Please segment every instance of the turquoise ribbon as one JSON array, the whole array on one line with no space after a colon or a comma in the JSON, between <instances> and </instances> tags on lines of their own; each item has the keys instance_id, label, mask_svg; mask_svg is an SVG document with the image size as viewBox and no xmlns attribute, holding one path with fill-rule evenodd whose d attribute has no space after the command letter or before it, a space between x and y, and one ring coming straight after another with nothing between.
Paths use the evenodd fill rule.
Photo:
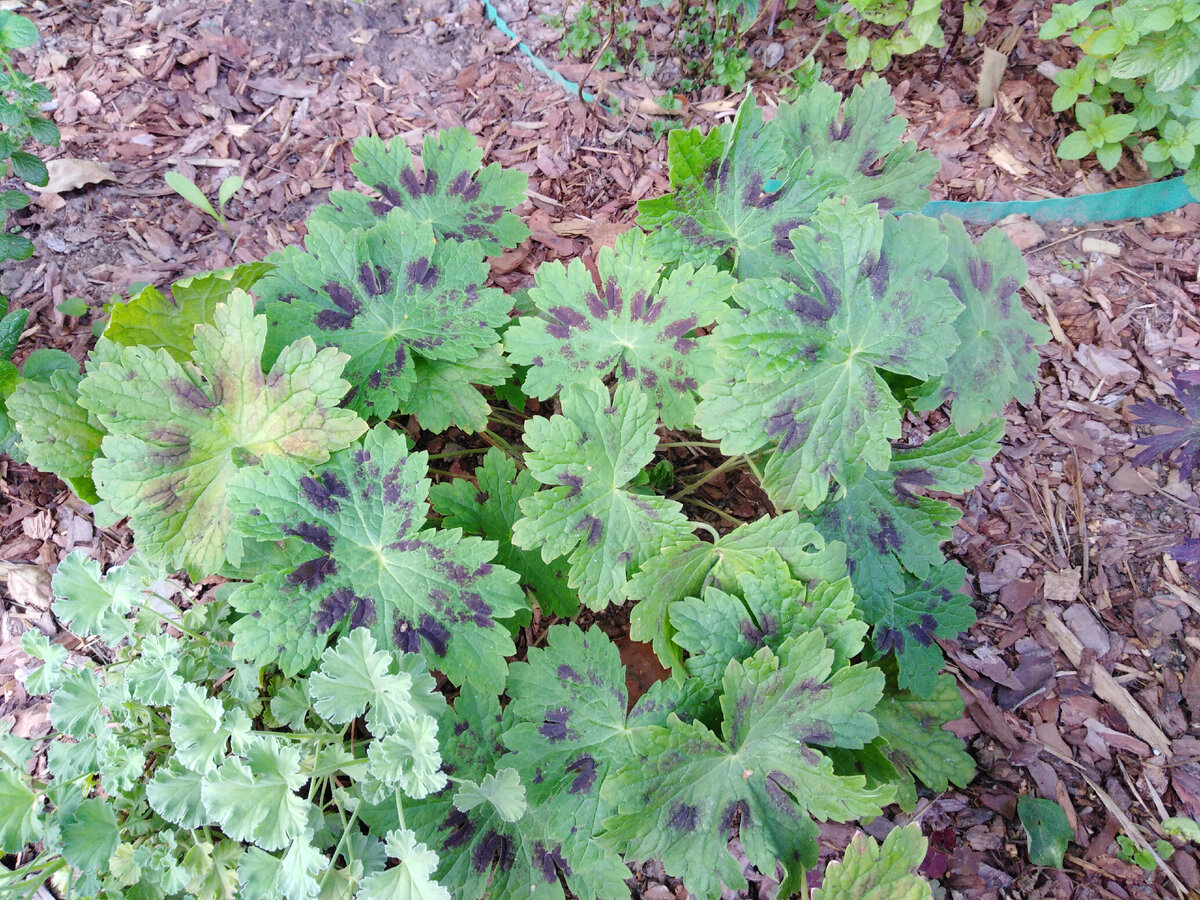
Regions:
<instances>
[{"instance_id":1,"label":"turquoise ribbon","mask_svg":"<svg viewBox=\"0 0 1200 900\"><path fill-rule=\"evenodd\" d=\"M546 76L555 84L568 93L578 97L585 103L592 103L596 96L585 90L578 84L569 80L542 61L532 49L528 47L500 16L495 8L489 0L481 0L486 16L493 25L511 40L517 41L517 47L530 61L534 68Z\"/></svg>"}]
</instances>

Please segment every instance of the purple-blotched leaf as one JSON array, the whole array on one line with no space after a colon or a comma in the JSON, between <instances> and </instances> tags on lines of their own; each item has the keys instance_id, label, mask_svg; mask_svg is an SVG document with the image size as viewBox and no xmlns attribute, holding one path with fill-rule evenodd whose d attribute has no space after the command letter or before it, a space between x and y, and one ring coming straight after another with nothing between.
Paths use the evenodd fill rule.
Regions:
<instances>
[{"instance_id":1,"label":"purple-blotched leaf","mask_svg":"<svg viewBox=\"0 0 1200 900\"><path fill-rule=\"evenodd\" d=\"M478 241L483 255L494 255L518 245L529 236L529 228L509 210L524 201L529 177L518 169L504 169L494 163L481 169L483 154L474 136L464 128L452 128L424 138L420 173L414 168L412 154L399 136L386 143L374 135L360 138L352 148L357 161L351 168L361 182L379 192L376 200L354 192L336 191L330 194L330 205L317 208L308 223L327 222L343 230L369 226L399 207L433 228L438 238L454 241Z\"/></svg>"},{"instance_id":2,"label":"purple-blotched leaf","mask_svg":"<svg viewBox=\"0 0 1200 900\"><path fill-rule=\"evenodd\" d=\"M368 433L362 445L342 451L315 472L286 460L272 460L262 469L247 472L230 487L239 531L258 540L285 541L290 564L284 571L265 574L234 592L231 603L246 616L234 626L238 650L261 664L276 663L290 675L318 657L330 639L355 627L369 627L379 644L400 652L422 652L430 669L441 671L455 684L472 683L487 691L500 691L506 674L505 658L516 651L508 631L500 621L528 606L513 573L491 562L497 545L461 534L458 529L422 530L427 514L426 453L407 454L403 435L380 424Z\"/></svg>"},{"instance_id":3,"label":"purple-blotched leaf","mask_svg":"<svg viewBox=\"0 0 1200 900\"><path fill-rule=\"evenodd\" d=\"M695 335L696 328L709 326L724 312L734 284L733 278L709 265L696 270L684 263L661 281L662 264L647 254L645 236L636 229L621 234L614 248L601 249L597 264L602 285L599 289L581 261L540 266L530 297L541 315L523 317L505 333L504 344L511 362L529 367L523 386L525 393L545 401L568 385L582 385L615 371L618 383L635 383L652 396L662 422L669 428L690 428L695 405L693 392L712 375L712 356L706 337Z\"/></svg>"},{"instance_id":4,"label":"purple-blotched leaf","mask_svg":"<svg viewBox=\"0 0 1200 900\"><path fill-rule=\"evenodd\" d=\"M353 386L348 405L365 416L384 420L398 410L407 411L416 387L418 357L428 361L470 362L499 340L497 329L507 321L512 301L499 289L482 287L489 271L476 244L436 240L430 227L399 211L371 227L344 232L326 223L312 223L303 249L293 246L272 258L277 267L254 287L271 324L267 360L285 343L309 334L322 346L335 346L349 355L345 374Z\"/></svg>"},{"instance_id":5,"label":"purple-blotched leaf","mask_svg":"<svg viewBox=\"0 0 1200 900\"><path fill-rule=\"evenodd\" d=\"M1132 422L1137 425L1166 427L1174 430L1155 433L1138 438L1137 443L1147 445L1133 460L1134 466L1143 466L1158 458L1167 459L1174 451L1179 450L1175 460L1179 468L1180 478L1186 481L1200 461L1200 369L1174 374L1173 385L1176 397L1184 410L1183 414L1152 401L1133 405L1132 411L1137 417Z\"/></svg>"}]
</instances>

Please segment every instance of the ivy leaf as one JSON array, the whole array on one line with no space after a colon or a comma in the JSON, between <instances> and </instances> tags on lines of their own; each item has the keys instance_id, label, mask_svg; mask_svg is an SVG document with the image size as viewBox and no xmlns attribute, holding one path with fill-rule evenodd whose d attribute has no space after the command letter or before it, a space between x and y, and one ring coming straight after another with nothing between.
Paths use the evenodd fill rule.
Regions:
<instances>
[{"instance_id":1,"label":"ivy leaf","mask_svg":"<svg viewBox=\"0 0 1200 900\"><path fill-rule=\"evenodd\" d=\"M933 896L929 883L915 871L923 862L929 845L917 824L891 829L881 846L872 838L860 832L855 835L841 860L833 860L825 870L822 886L814 891L812 900L932 900Z\"/></svg>"},{"instance_id":2,"label":"ivy leaf","mask_svg":"<svg viewBox=\"0 0 1200 900\"><path fill-rule=\"evenodd\" d=\"M308 818L309 803L295 793L309 780L301 771L299 751L276 740L256 737L248 747L244 759L233 756L205 775L201 788L204 804L209 814L230 838L240 841L252 841L265 850L277 850L287 846L304 832Z\"/></svg>"},{"instance_id":3,"label":"ivy leaf","mask_svg":"<svg viewBox=\"0 0 1200 900\"><path fill-rule=\"evenodd\" d=\"M864 466L885 470L891 457L890 441L900 437L901 409L883 376L882 370L923 379L945 372L946 358L958 342L951 323L963 308L937 273L945 257L945 242L935 220L914 216L880 219L872 207L824 203L811 227L793 230L794 281L764 279L741 282L736 298L746 308L740 317L727 319L716 329L722 351L716 380L703 386L695 420L706 436L720 438L725 455L743 454L770 444L774 450L764 472L764 487L777 508L816 507L827 496L831 476L841 484L853 483Z\"/></svg>"},{"instance_id":4,"label":"ivy leaf","mask_svg":"<svg viewBox=\"0 0 1200 900\"><path fill-rule=\"evenodd\" d=\"M975 764L959 737L942 726L963 716L964 705L953 676L943 674L936 677L935 686L927 698L905 691L887 692L874 711L885 753L902 777L910 783L914 777L938 794L945 792L951 782L963 788L974 778Z\"/></svg>"},{"instance_id":5,"label":"ivy leaf","mask_svg":"<svg viewBox=\"0 0 1200 900\"><path fill-rule=\"evenodd\" d=\"M38 795L24 782L19 773L7 767L0 769L0 850L7 854L19 854L28 844L40 839L43 831L38 815L41 805Z\"/></svg>"},{"instance_id":6,"label":"ivy leaf","mask_svg":"<svg viewBox=\"0 0 1200 900\"><path fill-rule=\"evenodd\" d=\"M1172 380L1175 394L1184 410L1183 414L1152 401L1133 405L1131 410L1137 417L1132 423L1143 426L1163 426L1174 429L1141 437L1135 442L1147 446L1132 460L1135 466L1147 465L1156 458L1168 458L1175 450L1182 448L1176 458L1181 480L1186 481L1200 461L1200 369L1173 375Z\"/></svg>"},{"instance_id":7,"label":"ivy leaf","mask_svg":"<svg viewBox=\"0 0 1200 900\"><path fill-rule=\"evenodd\" d=\"M475 486L466 479L455 479L430 486L430 501L435 512L444 517L442 524L497 542L496 562L519 575L521 583L533 591L544 614L563 617L573 616L578 608L578 600L574 592L568 589L565 563L559 558L546 563L537 549L525 550L513 544L512 527L521 516L519 501L536 493L539 484L527 469L517 470L515 462L497 448L490 448L484 456L482 464L475 470Z\"/></svg>"},{"instance_id":8,"label":"ivy leaf","mask_svg":"<svg viewBox=\"0 0 1200 900\"><path fill-rule=\"evenodd\" d=\"M785 567L790 576L799 581L835 581L846 574L846 547L838 542L827 542L812 524L801 522L794 511L773 517L764 516L755 522L741 525L712 543L690 536L666 547L658 554L645 562L627 585L627 596L637 603L630 615L631 639L651 642L661 662L677 671L683 668L682 654L672 640L674 632L668 617L671 603L692 596L700 596L706 583L728 592L737 590L741 573Z\"/></svg>"},{"instance_id":9,"label":"ivy leaf","mask_svg":"<svg viewBox=\"0 0 1200 900\"><path fill-rule=\"evenodd\" d=\"M415 381L411 394L403 404L405 410L417 417L422 428L440 434L453 426L469 433L486 430L491 406L475 385L495 387L505 384L512 375L512 368L501 355L501 344L496 344L479 351L478 355L468 361L428 360L417 356L414 361Z\"/></svg>"},{"instance_id":10,"label":"ivy leaf","mask_svg":"<svg viewBox=\"0 0 1200 900\"><path fill-rule=\"evenodd\" d=\"M115 302L109 307L110 317L102 335L122 347L139 345L152 349L166 349L177 362L186 363L194 351L194 328L200 324L213 324L217 304L226 301L234 289L248 291L265 274L274 267L270 263L256 262L183 278L172 285L168 296L149 285L125 302Z\"/></svg>"},{"instance_id":11,"label":"ivy leaf","mask_svg":"<svg viewBox=\"0 0 1200 900\"><path fill-rule=\"evenodd\" d=\"M860 593L859 602L864 618L873 625L872 639L879 655L894 650L899 669L898 680L899 686L921 697L930 697L936 689L937 672L943 667L944 657L934 638L953 639L975 622L975 614L970 603L970 597L962 592L966 571L960 564L947 562L931 571L929 577L922 581L906 573L903 588L888 594L877 595Z\"/></svg>"},{"instance_id":12,"label":"ivy leaf","mask_svg":"<svg viewBox=\"0 0 1200 900\"><path fill-rule=\"evenodd\" d=\"M505 248L514 248L529 236L529 228L508 210L524 202L529 177L518 169L505 169L494 163L482 168L483 151L478 147L475 136L463 128L453 128L425 137L421 159L423 174L415 172L411 153L399 136L385 143L374 135L360 138L352 149L357 162L350 168L361 182L379 192L379 198L373 200L359 193L338 191L330 193L330 205L319 207L308 220L308 225L329 222L344 230L367 225L400 207L420 222L431 226L438 239L447 242L478 241L484 255L497 255Z\"/></svg>"},{"instance_id":13,"label":"ivy leaf","mask_svg":"<svg viewBox=\"0 0 1200 900\"><path fill-rule=\"evenodd\" d=\"M793 158L806 149L812 152L812 178L825 179L828 197L847 197L860 204L875 204L879 210L917 211L930 200L929 186L939 171L940 163L929 151L918 151L915 142L902 140L908 120L892 115L894 104L887 81L879 79L857 85L843 104L842 95L832 86L819 82L790 104L781 104L774 124L782 131L788 156Z\"/></svg>"},{"instance_id":14,"label":"ivy leaf","mask_svg":"<svg viewBox=\"0 0 1200 900\"><path fill-rule=\"evenodd\" d=\"M808 151L792 153L783 133L774 123L766 123L752 96L746 96L733 123L703 134L696 129L671 131L668 143L669 179L676 192L657 199L639 201L639 225L661 236L652 243L658 253L696 265L717 260L732 250L736 275L743 280L775 274L781 257L791 250L789 235L794 227L811 220L820 201L831 193L823 179L812 176L812 154ZM763 189L769 178L781 186L768 193Z\"/></svg>"},{"instance_id":15,"label":"ivy leaf","mask_svg":"<svg viewBox=\"0 0 1200 900\"><path fill-rule=\"evenodd\" d=\"M21 437L20 447L29 463L42 471L52 473L71 485L82 499L94 505L98 500L92 480L92 464L100 452L104 430L98 418L80 405L78 399L81 377L77 371L61 369L50 372L44 379L24 379L18 382L7 400L7 412Z\"/></svg>"},{"instance_id":16,"label":"ivy leaf","mask_svg":"<svg viewBox=\"0 0 1200 900\"><path fill-rule=\"evenodd\" d=\"M813 630L820 630L835 653L834 670L843 668L862 651L867 626L858 614L852 585L847 577L836 583L818 583L810 590L783 571L767 568L759 573L742 573L738 578L741 597L711 586L704 590L703 599L691 597L671 605L670 620L676 631L675 642L688 652L686 671L718 689L728 660L746 660L764 646L776 650L790 636Z\"/></svg>"},{"instance_id":17,"label":"ivy leaf","mask_svg":"<svg viewBox=\"0 0 1200 900\"><path fill-rule=\"evenodd\" d=\"M888 595L904 589L904 570L922 579L945 560L940 544L952 538L952 527L961 517L961 511L950 503L921 496L916 492L930 490L964 494L976 486L984 473L976 461L989 459L996 455L1004 429L1004 421L997 419L964 436L949 428L931 435L923 444L910 449L894 451L889 467L885 471L867 470L858 481L818 507L813 518L822 533L849 546L849 563L856 589L872 605L886 602Z\"/></svg>"},{"instance_id":18,"label":"ivy leaf","mask_svg":"<svg viewBox=\"0 0 1200 900\"><path fill-rule=\"evenodd\" d=\"M569 385L561 394L562 415L529 420L523 437L529 449L524 460L534 478L550 487L518 502L525 517L513 525L513 542L526 549L540 548L544 562L570 552L568 585L578 591L581 602L595 611L621 601L627 574L666 545L686 537L691 531L678 503L653 495L626 490L651 458L657 443L655 414L649 396L629 382L619 384L613 397L598 378L586 385Z\"/></svg>"},{"instance_id":19,"label":"ivy leaf","mask_svg":"<svg viewBox=\"0 0 1200 900\"><path fill-rule=\"evenodd\" d=\"M502 735L505 745L516 754L514 758L529 789L530 802L545 825L547 836L560 846L555 865L565 864L577 879L570 884L579 897L623 898L628 890L623 883L628 871L620 857L599 847L595 840L598 824L615 809L601 797L601 787L609 774L621 766L633 753L632 729L626 726L627 698L624 669L617 648L598 627L585 632L574 625L554 625L547 633L545 648L530 648L526 662L511 666L508 687L514 724Z\"/></svg>"},{"instance_id":20,"label":"ivy leaf","mask_svg":"<svg viewBox=\"0 0 1200 900\"><path fill-rule=\"evenodd\" d=\"M451 894L432 878L439 862L437 854L418 841L414 832L405 828L387 832L385 842L387 855L398 861L398 865L386 870L370 874L364 879L355 900L451 900Z\"/></svg>"},{"instance_id":21,"label":"ivy leaf","mask_svg":"<svg viewBox=\"0 0 1200 900\"><path fill-rule=\"evenodd\" d=\"M255 286L270 325L266 358L271 361L285 344L311 334L320 346L335 346L349 356L344 375L353 385L347 404L365 417L385 419L406 405L416 383L415 358L468 362L499 340L497 329L508 321L511 302L502 290L482 287L489 271L475 244L437 240L429 225L397 212L372 227L345 232L328 223L311 223L304 247L290 247L275 257L276 268Z\"/></svg>"},{"instance_id":22,"label":"ivy leaf","mask_svg":"<svg viewBox=\"0 0 1200 900\"><path fill-rule=\"evenodd\" d=\"M259 365L267 328L266 318L253 316L250 296L236 289L214 312L214 325L197 325L192 362L180 364L166 352L137 346L122 348L91 369L80 384L80 401L109 431L102 441L103 455L93 466L98 491L118 515L129 516L143 554L170 567L185 567L196 577L216 571L228 559L236 565L241 555L240 540L231 537L226 485L240 466L274 453L317 464L361 435L366 425L351 412L337 407L349 384L339 377L346 357L332 349L318 351L308 337L288 346L265 375Z\"/></svg>"},{"instance_id":23,"label":"ivy leaf","mask_svg":"<svg viewBox=\"0 0 1200 900\"><path fill-rule=\"evenodd\" d=\"M1050 333L1023 308L1017 291L1028 275L1020 251L1000 228L990 229L977 244L973 241L960 220L948 215L941 218L942 229L949 241L949 253L940 273L965 308L954 324L960 343L949 360L947 372L924 387L917 398L917 410L930 410L945 402L951 402L950 418L959 434L966 434L1002 414L1010 397L1028 405L1033 400L1039 356L1034 346L1048 342Z\"/></svg>"},{"instance_id":24,"label":"ivy leaf","mask_svg":"<svg viewBox=\"0 0 1200 900\"><path fill-rule=\"evenodd\" d=\"M661 281L662 264L646 252L646 236L635 228L619 236L614 247L601 249L597 263L601 286L598 290L591 274L580 261L539 267L530 297L542 315L522 317L505 332L504 344L512 363L530 367L523 384L524 393L545 401L568 385L584 386L594 378L617 372L617 383L637 383L654 398L654 405L667 428L690 428L694 411L693 391L712 375L712 360L706 338L693 336L697 328L710 326L726 308L734 283L732 277L708 265L696 270L684 263Z\"/></svg>"},{"instance_id":25,"label":"ivy leaf","mask_svg":"<svg viewBox=\"0 0 1200 900\"><path fill-rule=\"evenodd\" d=\"M787 897L801 885L804 871L816 864L818 828L812 817L840 822L877 814L891 798L891 788L866 789L863 777L834 775L832 761L813 745L856 748L875 737L876 725L868 712L879 700L883 686L883 673L860 664L830 674L834 658L820 631L785 640L777 656L765 646L749 660L728 663L720 702L723 718L720 737L698 722L684 724L672 715L667 728L650 728L636 735L634 757L605 783L604 792L618 807L618 814L606 820L603 841L633 860L661 859L668 873L682 879L699 898L717 898L723 885L735 890L747 885L740 866L726 848L734 824L749 861L762 872L784 867L779 893Z\"/></svg>"},{"instance_id":26,"label":"ivy leaf","mask_svg":"<svg viewBox=\"0 0 1200 900\"><path fill-rule=\"evenodd\" d=\"M427 514L426 453L407 454L403 435L380 424L369 432L361 446L340 452L314 473L290 460L271 460L266 468L243 471L232 483L231 494L239 530L261 541L285 541L290 561L282 572L266 572L231 595L233 607L256 617L242 619L233 626L238 651L262 664L274 662L289 676L318 656L330 638L359 627L369 628L378 645L409 653L423 652L428 663L458 685L468 681L492 691L501 689L506 671L505 657L516 653L509 632L498 622L527 607L514 573L491 563L496 546L452 529L420 531Z\"/></svg>"}]
</instances>

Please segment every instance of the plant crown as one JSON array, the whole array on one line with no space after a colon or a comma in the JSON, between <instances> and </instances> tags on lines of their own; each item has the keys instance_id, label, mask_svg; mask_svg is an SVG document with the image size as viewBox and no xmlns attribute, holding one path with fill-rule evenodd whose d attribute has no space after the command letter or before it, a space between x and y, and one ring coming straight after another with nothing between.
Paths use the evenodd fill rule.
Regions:
<instances>
[{"instance_id":1,"label":"plant crown","mask_svg":"<svg viewBox=\"0 0 1200 900\"><path fill-rule=\"evenodd\" d=\"M485 259L529 234L511 209L523 199L524 175L488 166L465 129L426 139L419 165L401 141L360 140L356 172L374 194L337 193L310 218L306 242L259 264L193 277L117 304L86 362L16 385L10 406L27 457L92 500L98 522L129 518L138 551L107 572L75 550L54 575L55 615L80 638L112 648L96 665L68 666L66 648L28 631L26 690L49 695L53 734L37 777L27 766L46 746L10 735L0 738L0 850L17 855L6 883L29 895L47 878L71 896L144 898L548 898L626 898L627 861L657 858L702 899L746 884L727 842L736 836L752 866L781 878L780 896L801 890L818 857L818 820L856 821L972 778L973 762L944 724L963 708L937 646L974 620L962 568L941 553L959 509L944 497L969 492L998 448L1006 402L1029 397L1043 330L1020 306L1021 258L997 230L974 242L959 222L889 213L921 205L936 164L904 142L885 85L876 81L841 99L821 85L769 121L750 98L725 126L670 135L670 195L641 203L640 224L599 254L594 275L579 262L542 264L526 302L487 285ZM816 897L927 897L920 832L908 827L877 843L859 837ZM599 614L629 601L632 638L648 642L672 674L631 703L619 649L602 629L572 623L582 606ZM737 468L762 487L760 519L740 522L695 496L708 481ZM423 445L452 426L479 468L436 472ZM679 445L727 457L674 487ZM932 435L911 411L947 408Z\"/></svg>"}]
</instances>

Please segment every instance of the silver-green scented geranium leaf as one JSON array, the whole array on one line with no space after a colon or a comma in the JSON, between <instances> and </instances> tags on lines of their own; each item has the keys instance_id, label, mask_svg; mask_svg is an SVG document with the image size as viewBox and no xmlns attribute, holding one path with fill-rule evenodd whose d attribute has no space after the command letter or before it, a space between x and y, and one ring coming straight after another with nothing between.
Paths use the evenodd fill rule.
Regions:
<instances>
[{"instance_id":1,"label":"silver-green scented geranium leaf","mask_svg":"<svg viewBox=\"0 0 1200 900\"><path fill-rule=\"evenodd\" d=\"M988 421L1003 416L1004 407L1012 397L1025 405L1033 401L1040 357L1035 347L1048 341L1050 332L1023 308L1018 292L1028 273L1019 250L1001 229L991 229L976 244L958 219L948 215L941 218L942 227L950 242L946 263L940 273L965 307L955 324L961 342L950 359L946 373L929 383L917 398L917 410L929 410L949 401L951 422L960 434L969 433Z\"/></svg>"},{"instance_id":2,"label":"silver-green scented geranium leaf","mask_svg":"<svg viewBox=\"0 0 1200 900\"><path fill-rule=\"evenodd\" d=\"M334 349L318 350L308 337L287 346L266 374L259 365L268 326L265 317L254 317L250 296L236 289L214 310L214 324L197 326L191 362L179 363L166 351L134 346L110 353L90 369L80 385L80 403L98 418L108 432L102 443L103 455L93 467L97 490L117 514L130 518L139 546L147 558L198 576L217 571L227 559L236 565L241 555L241 541L230 533L230 515L226 504L228 482L241 466L252 465L267 455L290 457L311 464L326 461L330 452L347 446L362 434L366 425L352 412L337 407L349 384L340 377L346 357Z\"/></svg>"},{"instance_id":3,"label":"silver-green scented geranium leaf","mask_svg":"<svg viewBox=\"0 0 1200 900\"><path fill-rule=\"evenodd\" d=\"M288 674L294 673L319 656L331 638L360 627L369 629L379 646L406 653L422 653L431 669L442 671L455 685L468 681L488 690L501 690L506 672L505 658L516 651L508 630L499 622L528 607L514 573L492 563L497 546L452 529L422 530L427 514L426 453L408 454L403 435L380 424L369 432L361 445L341 452L314 472L290 460L278 459L238 475L231 492L239 530L259 540L285 541L290 561L282 573L267 572L232 594L233 607L250 615L233 626L238 650L261 664L276 663Z\"/></svg>"},{"instance_id":4,"label":"silver-green scented geranium leaf","mask_svg":"<svg viewBox=\"0 0 1200 900\"><path fill-rule=\"evenodd\" d=\"M513 542L527 549L539 548L545 562L570 552L569 586L576 589L583 604L597 610L621 601L628 573L667 545L683 539L692 531L678 503L655 495L628 490L632 481L651 460L657 443L656 416L649 396L632 383L620 383L613 396L598 378L585 385L567 387L561 397L563 415L529 420L524 437L529 450L523 459L534 477L549 488L519 501L524 517L513 526Z\"/></svg>"},{"instance_id":5,"label":"silver-green scented geranium leaf","mask_svg":"<svg viewBox=\"0 0 1200 900\"><path fill-rule=\"evenodd\" d=\"M337 191L330 194L330 205L319 207L309 219L309 226L319 222L329 222L344 230L368 226L398 207L432 228L438 238L452 241L478 241L483 255L497 255L505 248L515 247L529 236L529 229L510 209L524 202L529 177L519 170L505 169L494 163L481 169L483 154L474 136L464 128L454 128L424 138L421 175L415 170L411 152L399 136L385 142L373 135L359 139L352 148L357 161L351 168L362 183L379 192L377 200L358 193Z\"/></svg>"},{"instance_id":6,"label":"silver-green scented geranium leaf","mask_svg":"<svg viewBox=\"0 0 1200 900\"><path fill-rule=\"evenodd\" d=\"M689 653L685 666L689 674L705 680L717 690L729 659L744 660L765 646L775 650L790 636L820 629L835 654L834 669L840 669L861 652L868 627L858 613L850 580L846 578L834 583L819 582L809 588L777 569L766 569L755 573L742 573L738 579L740 596L710 586L703 591L703 598L691 597L670 605L670 621L676 632L674 641Z\"/></svg>"},{"instance_id":7,"label":"silver-green scented geranium leaf","mask_svg":"<svg viewBox=\"0 0 1200 900\"><path fill-rule=\"evenodd\" d=\"M529 367L523 386L524 393L545 401L568 385L584 385L615 370L618 383L635 383L652 396L662 422L669 428L690 428L694 411L693 391L712 376L712 360L706 337L696 337L696 328L711 326L726 308L734 283L731 276L706 265L697 270L684 263L663 279L661 263L646 253L646 236L636 228L621 235L613 248L602 248L597 263L601 284L599 289L581 261L540 266L530 298L542 315L523 317L505 333L504 344L511 362Z\"/></svg>"},{"instance_id":8,"label":"silver-green scented geranium leaf","mask_svg":"<svg viewBox=\"0 0 1200 900\"><path fill-rule=\"evenodd\" d=\"M366 875L356 896L356 900L452 900L450 893L434 879L433 875L439 864L439 856L423 843L419 842L415 833L407 829L400 829L387 832L385 843L387 855L398 863L395 867Z\"/></svg>"},{"instance_id":9,"label":"silver-green scented geranium leaf","mask_svg":"<svg viewBox=\"0 0 1200 900\"><path fill-rule=\"evenodd\" d=\"M935 220L917 216L880 218L873 207L825 202L811 227L793 230L792 268L786 278L742 281L734 298L745 308L739 316L725 319L715 332L719 340L718 378L703 386L695 421L707 437L719 438L726 455L746 453L769 445L773 451L764 471L764 486L777 508L814 507L828 494L830 478L852 484L865 466L885 470L891 458L890 442L900 437L901 409L883 376L884 371L926 379L942 373L958 339L952 323L963 307L938 273L944 261L946 242Z\"/></svg>"},{"instance_id":10,"label":"silver-green scented geranium leaf","mask_svg":"<svg viewBox=\"0 0 1200 900\"><path fill-rule=\"evenodd\" d=\"M811 152L792 153L781 130L773 123L764 123L762 111L748 95L733 122L704 134L696 130L670 132L668 153L669 179L675 193L639 202L639 225L654 232L653 249L667 260L682 259L693 264L717 261L731 252L738 278L758 278L776 274L780 261L791 250L790 231L811 220L820 201L832 193L822 179L813 175ZM776 183L770 193L765 189L769 179Z\"/></svg>"},{"instance_id":11,"label":"silver-green scented geranium leaf","mask_svg":"<svg viewBox=\"0 0 1200 900\"><path fill-rule=\"evenodd\" d=\"M300 751L276 739L256 738L248 748L244 758L231 757L206 775L201 786L202 799L208 812L228 836L236 840L253 842L265 850L281 850L302 834L307 825L309 803L296 793L308 779L301 771Z\"/></svg>"},{"instance_id":12,"label":"silver-green scented geranium leaf","mask_svg":"<svg viewBox=\"0 0 1200 900\"><path fill-rule=\"evenodd\" d=\"M811 900L932 900L933 894L929 883L916 871L924 861L928 845L917 824L894 828L887 836L881 846L872 838L862 833L856 834L847 848L842 859L831 862L825 871L822 886L814 891Z\"/></svg>"},{"instance_id":13,"label":"silver-green scented geranium leaf","mask_svg":"<svg viewBox=\"0 0 1200 900\"><path fill-rule=\"evenodd\" d=\"M54 614L80 636L99 636L113 647L132 632L132 623L127 619L129 613L143 602L145 572L134 563L115 567L102 577L98 561L89 559L85 551L75 550L62 559L52 581L52 589L55 595Z\"/></svg>"},{"instance_id":14,"label":"silver-green scented geranium leaf","mask_svg":"<svg viewBox=\"0 0 1200 900\"><path fill-rule=\"evenodd\" d=\"M940 170L938 160L927 151L918 151L915 143L902 140L907 121L893 114L894 104L888 83L880 78L855 87L843 104L842 95L830 85L818 83L790 104L781 104L773 125L781 130L788 155L793 156L808 149L812 155L813 177L826 179L830 197L846 197L859 203L876 205L881 211L913 211L921 209L930 199L929 185Z\"/></svg>"},{"instance_id":15,"label":"silver-green scented geranium leaf","mask_svg":"<svg viewBox=\"0 0 1200 900\"><path fill-rule=\"evenodd\" d=\"M598 627L584 632L574 625L558 625L548 630L545 649L531 648L526 662L511 666L508 685L514 723L503 735L504 744L516 753L515 761L529 786L529 801L546 823L547 835L562 846L558 852L581 872L572 886L578 896L616 898L625 897L627 870L617 854L601 849L595 842L595 826L615 810L600 794L604 780L633 755L633 732L626 724L627 695L619 650Z\"/></svg>"},{"instance_id":16,"label":"silver-green scented geranium leaf","mask_svg":"<svg viewBox=\"0 0 1200 900\"><path fill-rule=\"evenodd\" d=\"M828 542L813 525L801 522L794 511L740 525L714 542L706 542L692 535L665 547L662 552L646 561L628 583L626 594L637 604L630 614L631 637L635 640L650 642L662 663L678 671L684 666L681 651L673 641L674 630L669 621L670 604L691 596L701 596L706 583L727 592L737 591L741 574L753 572L763 575L771 572L803 582L819 581L834 582L846 575L846 546L837 541Z\"/></svg>"},{"instance_id":17,"label":"silver-green scented geranium leaf","mask_svg":"<svg viewBox=\"0 0 1200 900\"><path fill-rule=\"evenodd\" d=\"M633 860L661 859L668 873L681 878L698 897L715 900L724 886L735 890L746 885L739 863L726 849L734 825L750 863L767 873L782 865L781 897L798 890L805 870L816 864L818 827L813 818L840 822L876 815L892 796L890 787L868 789L863 777L835 775L832 761L815 746L860 748L878 732L870 712L882 695L883 673L860 664L831 673L834 657L819 630L785 640L777 655L765 647L747 661L730 661L723 678L721 734L715 734L699 722L685 724L672 714L666 727L651 727L637 734L633 759L605 782L604 795L618 806L618 814L606 820L602 841Z\"/></svg>"},{"instance_id":18,"label":"silver-green scented geranium leaf","mask_svg":"<svg viewBox=\"0 0 1200 900\"><path fill-rule=\"evenodd\" d=\"M513 543L512 528L521 516L519 501L536 493L539 487L537 480L525 469L518 471L514 461L497 448L491 448L485 455L481 466L475 470L475 485L467 479L458 478L430 487L430 502L435 512L444 517L442 526L456 528L497 543L496 562L519 575L522 585L531 590L544 614L565 617L574 616L578 608L577 595L567 587L566 561L558 558L546 563L538 549L522 549Z\"/></svg>"},{"instance_id":19,"label":"silver-green scented geranium leaf","mask_svg":"<svg viewBox=\"0 0 1200 900\"><path fill-rule=\"evenodd\" d=\"M512 302L500 289L482 287L489 271L476 245L452 240L438 241L429 225L398 211L372 227L345 232L329 224L311 223L303 248L292 246L275 257L276 268L256 285L255 291L270 322L266 359L271 360L287 342L309 335L321 346L334 346L350 356L344 374L352 384L348 405L366 417L384 419L405 406L417 382L416 358L468 363L500 339L496 330L507 321Z\"/></svg>"}]
</instances>

